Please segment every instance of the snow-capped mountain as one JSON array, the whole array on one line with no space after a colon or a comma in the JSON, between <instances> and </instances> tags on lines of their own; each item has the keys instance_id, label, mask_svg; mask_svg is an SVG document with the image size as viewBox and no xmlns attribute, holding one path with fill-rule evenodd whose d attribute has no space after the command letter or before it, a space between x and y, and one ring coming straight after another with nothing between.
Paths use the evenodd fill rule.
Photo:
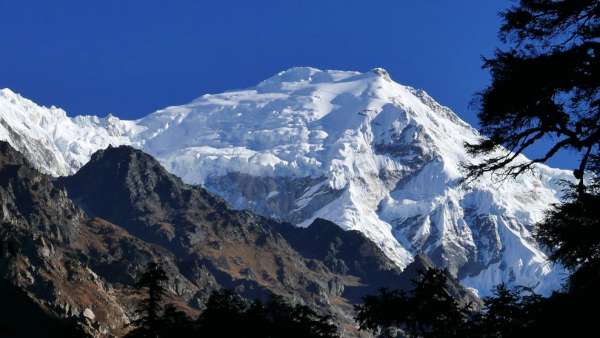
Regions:
<instances>
[{"instance_id":1,"label":"snow-capped mountain","mask_svg":"<svg viewBox=\"0 0 600 338\"><path fill-rule=\"evenodd\" d=\"M0 139L6 139L42 170L53 175L69 175L87 162L92 153L111 144L130 144L152 154L170 171L190 183L201 184L225 198L231 205L293 222L301 226L310 224L317 217L330 220L344 228L359 230L372 240L401 267L405 267L416 253L425 252L437 263L446 266L466 285L485 295L499 282L529 286L544 294L559 287L562 280L562 268L549 265L544 254L531 237L531 226L542 218L544 210L559 200L559 179L569 179L570 173L540 165L534 172L509 181L497 182L485 177L466 186L461 184L460 162L476 161L465 152L464 143L477 141L479 134L449 109L435 102L426 92L395 83L384 69L375 69L366 73L320 70L303 66L282 72L249 89L203 96L185 105L165 108L136 121L126 121L113 117L81 116L70 118L62 109L41 107L7 89L0 91Z\"/></svg>"}]
</instances>

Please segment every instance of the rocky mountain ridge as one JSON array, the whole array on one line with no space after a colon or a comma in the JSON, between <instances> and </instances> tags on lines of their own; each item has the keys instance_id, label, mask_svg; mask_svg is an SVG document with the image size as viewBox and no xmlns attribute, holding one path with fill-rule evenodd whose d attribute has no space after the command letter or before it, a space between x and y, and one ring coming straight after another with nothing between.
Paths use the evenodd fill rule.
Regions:
<instances>
[{"instance_id":1,"label":"rocky mountain ridge","mask_svg":"<svg viewBox=\"0 0 600 338\"><path fill-rule=\"evenodd\" d=\"M243 211L231 210L224 201L199 187L188 185L167 171L151 156L127 146L111 147L94 154L89 162L74 175L57 179L40 173L6 142L0 142L0 195L2 204L0 218L0 277L23 292L45 312L59 317L76 318L95 336L121 335L135 316L135 305L140 296L134 285L137 276L150 261L159 261L169 275L168 287L170 300L189 313L198 312L211 291L223 287L233 289L249 298L261 298L274 293L334 315L341 325L344 335L350 337L359 335L352 321L352 304L381 287L406 287L417 270L432 265L426 258L420 257L404 273L375 245L359 232L345 231L326 220L317 220L314 227L300 228ZM457 282L453 282L457 296L473 299Z\"/></svg>"},{"instance_id":2,"label":"rocky mountain ridge","mask_svg":"<svg viewBox=\"0 0 600 338\"><path fill-rule=\"evenodd\" d=\"M477 141L481 136L448 108L439 104L425 92L395 83L384 69L375 69L368 72L326 71L300 66L281 72L249 89L202 96L188 104L162 109L138 120L126 121L113 117L80 116L71 118L61 109L41 107L6 89L0 93L0 139L6 139L42 170L53 175L69 175L85 164L94 152L109 145L129 144L145 151L158 159L168 171L182 178L187 183L200 184L238 209L248 209L263 215L307 227L318 217L329 220L345 229L360 231L377 245L400 268L407 266L418 253L426 253L438 265L446 267L465 284L485 296L497 283L528 286L545 295L560 287L564 273L561 267L550 265L530 234L532 225L542 218L545 210L560 197L559 180L571 178L570 173L541 165L514 181L499 182L488 176L464 186L460 163L479 161L466 153L464 143Z\"/></svg>"}]
</instances>

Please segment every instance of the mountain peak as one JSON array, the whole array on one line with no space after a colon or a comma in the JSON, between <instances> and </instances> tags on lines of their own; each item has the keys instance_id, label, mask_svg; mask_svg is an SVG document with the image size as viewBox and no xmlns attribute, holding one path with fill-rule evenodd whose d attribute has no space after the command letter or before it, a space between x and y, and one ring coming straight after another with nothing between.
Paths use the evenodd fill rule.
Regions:
<instances>
[{"instance_id":1,"label":"mountain peak","mask_svg":"<svg viewBox=\"0 0 600 338\"><path fill-rule=\"evenodd\" d=\"M202 188L185 184L181 179L166 171L156 159L140 150L129 146L110 146L93 154L89 162L74 175L59 179L68 191L71 198L75 201L91 216L99 216L124 227L129 231L146 239L159 240L171 239L170 235L161 232L160 224L169 223L175 214L187 211L198 212L208 209L225 211L229 209L222 200L211 195ZM158 233L153 233L155 226L159 228ZM152 228L149 233L148 227Z\"/></svg>"},{"instance_id":2,"label":"mountain peak","mask_svg":"<svg viewBox=\"0 0 600 338\"><path fill-rule=\"evenodd\" d=\"M35 104L31 101L25 98L18 93L15 92L9 88L0 89L0 108L4 105L11 105L9 104L24 106L34 106Z\"/></svg>"},{"instance_id":3,"label":"mountain peak","mask_svg":"<svg viewBox=\"0 0 600 338\"><path fill-rule=\"evenodd\" d=\"M62 179L76 195L80 195L80 189L86 189L87 195L96 197L103 196L108 199L100 205L119 205L131 208L129 204L140 198L146 198L150 195L154 195L158 198L167 201L174 195L188 188L180 179L167 171L156 159L140 150L127 145L115 146L110 145L105 149L99 150L92 155L90 161L79 170L75 175ZM108 191L118 192L117 196L104 194ZM118 203L120 199L124 203ZM122 200L126 198L129 202ZM88 193L93 190L93 194Z\"/></svg>"},{"instance_id":4,"label":"mountain peak","mask_svg":"<svg viewBox=\"0 0 600 338\"><path fill-rule=\"evenodd\" d=\"M293 67L286 70L282 71L258 84L257 88L264 91L265 90L279 88L284 84L314 84L345 81L351 80L366 79L375 75L375 78L382 78L391 82L391 78L388 72L383 68L375 68L367 72L363 73L355 71L323 70L312 67Z\"/></svg>"},{"instance_id":5,"label":"mountain peak","mask_svg":"<svg viewBox=\"0 0 600 338\"><path fill-rule=\"evenodd\" d=\"M282 71L259 83L256 88L261 92L278 91L288 88L295 88L299 85L304 85L324 83L340 81L355 76L359 75L362 73L349 71L323 70L312 67L293 67L286 70Z\"/></svg>"},{"instance_id":6,"label":"mountain peak","mask_svg":"<svg viewBox=\"0 0 600 338\"><path fill-rule=\"evenodd\" d=\"M6 142L0 142L0 191L4 231L0 232L0 241L6 249L0 260L11 288L1 290L10 295L17 291L36 304L45 304L43 313L81 324L91 336L119 336L136 315L134 304L144 296L135 283L149 262L159 263L169 278L165 281L166 299L187 314L196 313L213 290L227 288L251 299L264 299L271 293L293 302L299 301L319 312L330 314L339 325L343 336L359 336L351 317L352 305L361 302L364 296L384 287L407 288L410 282L375 244L358 232L345 231L328 221L318 220L309 230L257 216L249 212L232 210L208 197L201 188L187 185L163 170L152 172L149 168L160 168L159 163L140 151L127 146L109 147L94 154L90 162L74 175L55 180L27 166L3 162L3 155L18 157L18 153ZM13 317L31 319L31 311L24 312L18 305Z\"/></svg>"},{"instance_id":7,"label":"mountain peak","mask_svg":"<svg viewBox=\"0 0 600 338\"><path fill-rule=\"evenodd\" d=\"M401 268L406 267L420 251L428 254L436 264L447 267L467 285L476 288L483 295L500 282L527 285L546 293L559 286L561 269L548 266L544 252L536 245L531 234L531 225L540 220L549 206L559 200L560 188L555 181L569 176L558 171L541 170L501 184L485 176L465 189L457 184L463 177L461 163L478 161L466 152L464 145L482 137L448 108L441 105L424 92L391 81L388 72L378 67L364 73L297 67L279 73L251 88L200 97L189 104L168 107L135 121L116 120L110 123L96 118L48 117L43 107L25 109L17 104L8 104L0 117L0 138L6 139L36 165L55 175L72 173L88 161L94 152L109 145L128 144L158 158L160 166L127 148L117 148L95 155L92 161L114 155L115 163L100 161L108 172L122 173L121 179L129 184L124 196L163 196L156 191L181 191L182 183L164 173L173 173L187 183L199 184L222 197L235 208L251 210L307 227L317 218L327 219L347 230L359 230ZM93 170L83 183L98 181L97 177L106 177L104 184L113 184L114 178L100 170Z\"/></svg>"},{"instance_id":8,"label":"mountain peak","mask_svg":"<svg viewBox=\"0 0 600 338\"><path fill-rule=\"evenodd\" d=\"M386 69L378 67L374 68L369 72L371 72L389 81L392 81L391 77L389 73Z\"/></svg>"},{"instance_id":9,"label":"mountain peak","mask_svg":"<svg viewBox=\"0 0 600 338\"><path fill-rule=\"evenodd\" d=\"M143 163L148 163L159 166L161 165L151 156L136 148L126 145L115 145L109 144L105 149L101 149L92 154L90 160L83 168L94 166L98 164L109 166L111 170L117 170L124 165L123 164L132 162L132 160Z\"/></svg>"},{"instance_id":10,"label":"mountain peak","mask_svg":"<svg viewBox=\"0 0 600 338\"><path fill-rule=\"evenodd\" d=\"M0 96L9 97L17 95L17 94L10 89L8 88L4 88L0 89Z\"/></svg>"},{"instance_id":11,"label":"mountain peak","mask_svg":"<svg viewBox=\"0 0 600 338\"><path fill-rule=\"evenodd\" d=\"M156 188L158 181L167 181L172 182L172 186L183 185L180 179L166 171L163 167L156 159L140 150L127 145L115 146L109 145L106 149L100 150L94 153L88 163L82 167L74 177L85 177L85 180L103 180L108 183L122 186L132 191L135 190L139 193L143 190L150 191ZM104 188L100 186L97 188Z\"/></svg>"}]
</instances>

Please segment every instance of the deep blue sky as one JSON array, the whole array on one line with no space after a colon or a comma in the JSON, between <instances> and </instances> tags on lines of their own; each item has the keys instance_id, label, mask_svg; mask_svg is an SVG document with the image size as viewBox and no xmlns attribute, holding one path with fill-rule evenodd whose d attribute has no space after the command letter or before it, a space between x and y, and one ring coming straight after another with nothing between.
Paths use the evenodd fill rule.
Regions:
<instances>
[{"instance_id":1,"label":"deep blue sky","mask_svg":"<svg viewBox=\"0 0 600 338\"><path fill-rule=\"evenodd\" d=\"M476 125L476 112L468 106L474 94L488 83L488 74L480 68L482 55L489 55L499 43L496 33L500 22L497 12L511 4L508 0L254 0L220 0L216 1L194 0L138 0L69 1L59 0L0 0L0 88L8 87L41 104L61 106L71 114L88 114L105 115L109 112L123 118L138 118L162 107L185 103L203 94L248 87L280 71L293 66L313 66L318 68L366 71L375 67L385 67L397 82L425 89L442 104L449 106L468 122ZM571 167L572 155L562 154L550 164L562 167Z\"/></svg>"}]
</instances>

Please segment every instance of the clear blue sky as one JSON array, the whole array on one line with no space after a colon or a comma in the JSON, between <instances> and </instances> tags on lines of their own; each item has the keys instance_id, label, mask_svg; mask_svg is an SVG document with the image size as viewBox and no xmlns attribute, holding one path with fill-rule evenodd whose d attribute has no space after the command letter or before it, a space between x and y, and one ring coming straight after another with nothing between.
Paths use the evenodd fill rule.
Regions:
<instances>
[{"instance_id":1,"label":"clear blue sky","mask_svg":"<svg viewBox=\"0 0 600 338\"><path fill-rule=\"evenodd\" d=\"M489 80L488 75L481 67L481 55L490 55L498 44L497 31L500 22L497 12L511 4L508 0L250 0L177 0L105 0L101 1L29 0L0 0L0 88L8 87L41 104L61 106L71 114L88 114L105 115L109 112L126 119L138 118L165 106L185 103L203 94L248 87L280 71L293 66L313 66L318 68L366 71L375 67L385 67L397 82L424 89L441 103L452 108L467 121L476 125L476 112L468 106L474 93L484 87ZM574 155L562 154L550 164L569 168Z\"/></svg>"}]
</instances>

